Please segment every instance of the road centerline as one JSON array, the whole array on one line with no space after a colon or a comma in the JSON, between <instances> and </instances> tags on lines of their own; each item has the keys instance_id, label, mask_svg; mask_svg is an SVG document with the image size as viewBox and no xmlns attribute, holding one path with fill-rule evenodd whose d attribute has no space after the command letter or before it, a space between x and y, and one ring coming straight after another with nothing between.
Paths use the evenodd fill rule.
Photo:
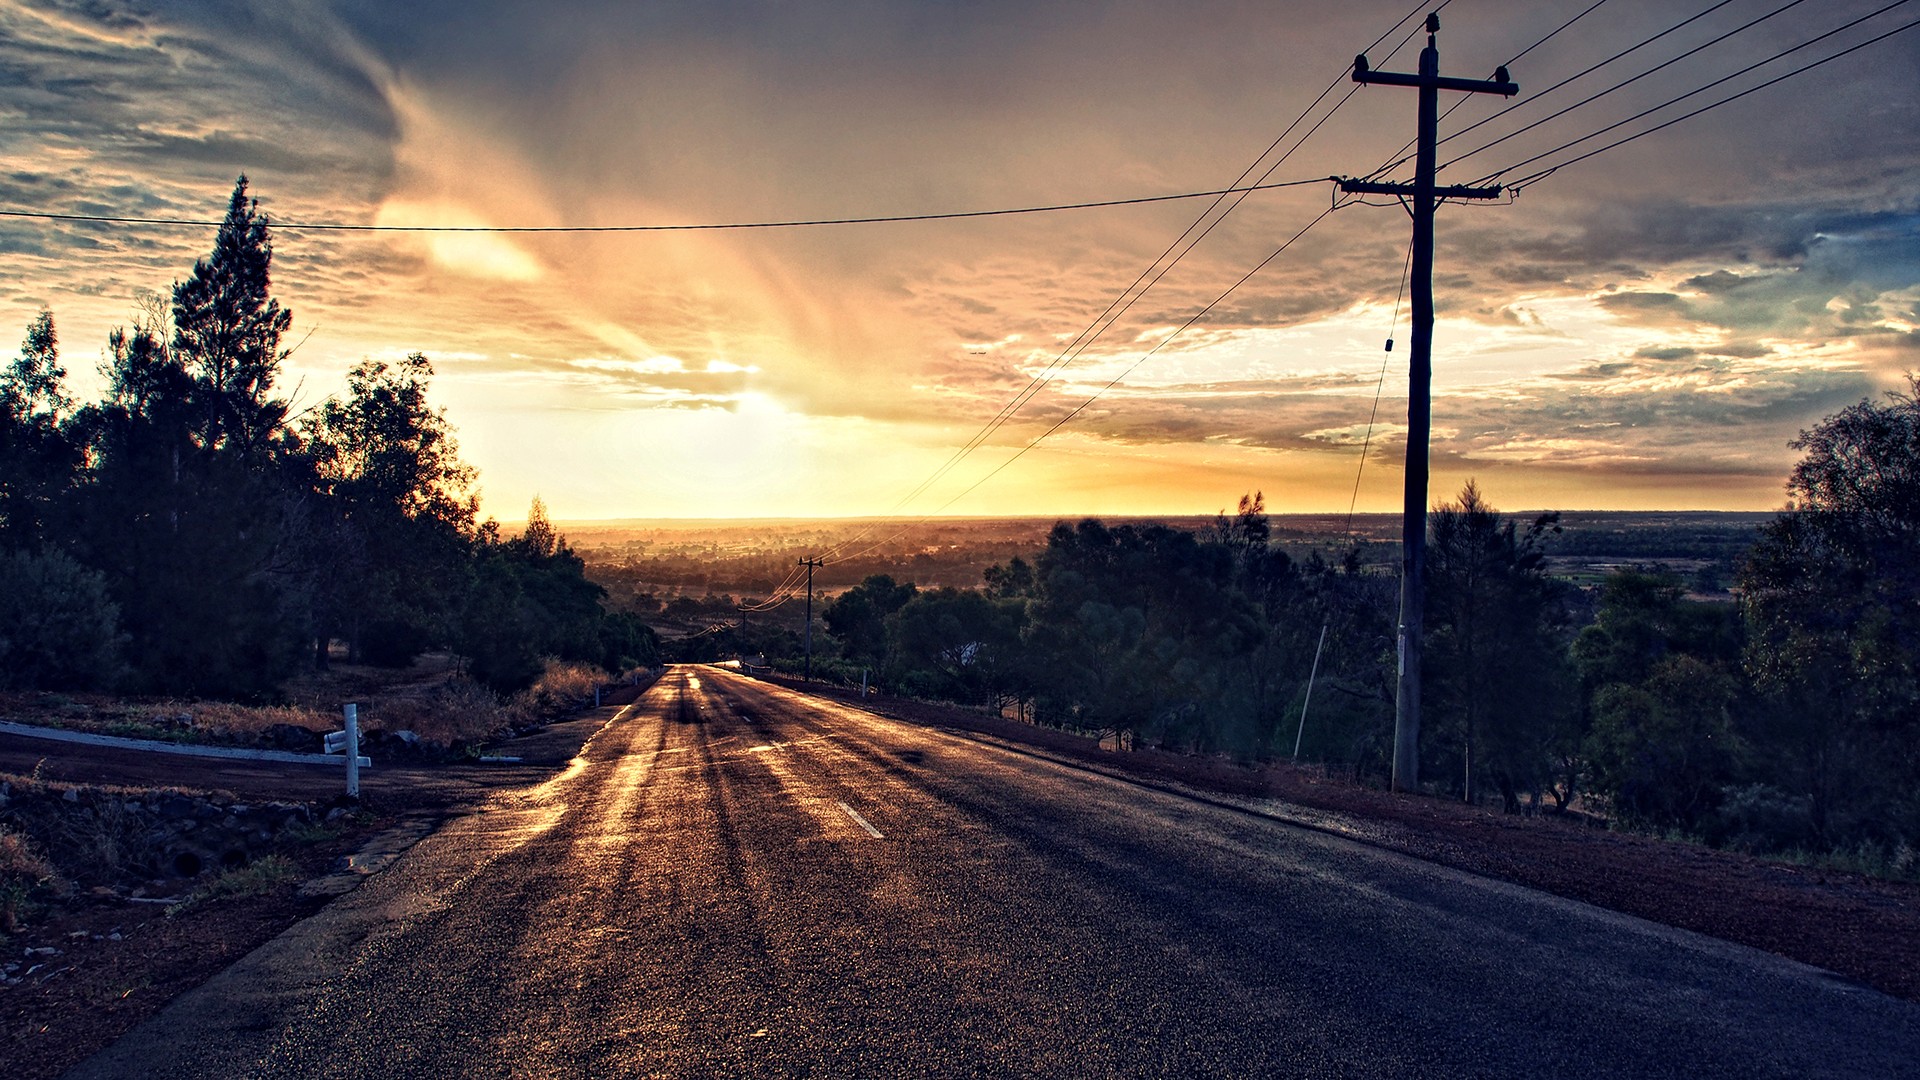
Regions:
<instances>
[{"instance_id":1,"label":"road centerline","mask_svg":"<svg viewBox=\"0 0 1920 1080\"><path fill-rule=\"evenodd\" d=\"M836 800L838 806L858 825L876 840L884 838L883 834L850 805L842 800Z\"/></svg>"}]
</instances>

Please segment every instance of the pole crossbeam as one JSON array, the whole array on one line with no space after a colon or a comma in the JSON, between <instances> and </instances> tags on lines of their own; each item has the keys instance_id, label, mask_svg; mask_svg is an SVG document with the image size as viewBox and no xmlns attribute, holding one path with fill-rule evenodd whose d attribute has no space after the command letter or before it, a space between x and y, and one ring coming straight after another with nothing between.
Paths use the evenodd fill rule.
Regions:
<instances>
[{"instance_id":1,"label":"pole crossbeam","mask_svg":"<svg viewBox=\"0 0 1920 1080\"><path fill-rule=\"evenodd\" d=\"M1352 77L1358 83L1413 87L1418 90L1418 125L1415 180L1410 184L1391 184L1341 179L1341 189L1353 193L1393 194L1410 198L1413 223L1411 266L1412 306L1407 450L1403 507L1403 551L1398 638L1398 675L1392 785L1395 791L1418 790L1421 667L1423 635L1426 528L1431 429L1431 357L1434 310L1432 283L1435 209L1440 198L1487 199L1498 197L1501 188L1439 187L1435 185L1439 90L1514 96L1520 90L1502 66L1491 81L1440 77L1436 36L1439 26L1437 13L1427 17L1428 43L1420 54L1418 74L1372 72L1364 55L1356 57Z\"/></svg>"},{"instance_id":2,"label":"pole crossbeam","mask_svg":"<svg viewBox=\"0 0 1920 1080\"><path fill-rule=\"evenodd\" d=\"M1413 197L1418 189L1416 184L1375 182L1341 178L1337 181L1342 192L1350 194L1381 194ZM1504 193L1504 186L1478 187L1455 185L1433 188L1432 193L1436 199L1496 199Z\"/></svg>"}]
</instances>

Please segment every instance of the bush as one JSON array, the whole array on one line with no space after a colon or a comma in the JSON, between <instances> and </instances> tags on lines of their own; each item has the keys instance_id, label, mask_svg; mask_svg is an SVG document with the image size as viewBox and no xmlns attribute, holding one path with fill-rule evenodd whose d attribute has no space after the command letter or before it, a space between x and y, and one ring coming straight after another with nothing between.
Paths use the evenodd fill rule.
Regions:
<instances>
[{"instance_id":1,"label":"bush","mask_svg":"<svg viewBox=\"0 0 1920 1080\"><path fill-rule=\"evenodd\" d=\"M172 917L209 902L225 898L243 898L266 894L301 877L299 867L285 856L274 854L223 872L210 882L194 890L189 896L165 910Z\"/></svg>"},{"instance_id":2,"label":"bush","mask_svg":"<svg viewBox=\"0 0 1920 1080\"><path fill-rule=\"evenodd\" d=\"M417 657L434 644L429 630L403 620L375 620L362 630L360 641L360 657L364 663L378 667L401 669L411 666Z\"/></svg>"},{"instance_id":3,"label":"bush","mask_svg":"<svg viewBox=\"0 0 1920 1080\"><path fill-rule=\"evenodd\" d=\"M1758 854L1798 849L1811 842L1814 834L1810 798L1792 795L1766 784L1752 784L1724 789L1721 804L1709 825L1707 840L1715 845Z\"/></svg>"},{"instance_id":4,"label":"bush","mask_svg":"<svg viewBox=\"0 0 1920 1080\"><path fill-rule=\"evenodd\" d=\"M31 689L68 689L104 687L119 679L121 638L118 629L119 609L109 598L104 577L57 552L38 553L12 552L0 555L0 687Z\"/></svg>"},{"instance_id":5,"label":"bush","mask_svg":"<svg viewBox=\"0 0 1920 1080\"><path fill-rule=\"evenodd\" d=\"M544 669L533 685L515 697L512 708L521 722L535 724L568 713L592 703L596 689L607 682L606 672L592 666L548 659Z\"/></svg>"},{"instance_id":6,"label":"bush","mask_svg":"<svg viewBox=\"0 0 1920 1080\"><path fill-rule=\"evenodd\" d=\"M369 709L368 721L384 731L410 730L424 742L443 748L457 744L479 742L506 729L511 723L510 713L495 693L469 678L453 678L436 687L429 694L398 697L384 701Z\"/></svg>"}]
</instances>

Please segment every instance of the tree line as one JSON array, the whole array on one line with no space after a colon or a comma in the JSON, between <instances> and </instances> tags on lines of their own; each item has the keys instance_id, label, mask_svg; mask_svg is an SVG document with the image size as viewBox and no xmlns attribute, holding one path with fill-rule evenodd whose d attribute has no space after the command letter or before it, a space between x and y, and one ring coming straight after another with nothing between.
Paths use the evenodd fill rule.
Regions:
<instances>
[{"instance_id":1,"label":"tree line","mask_svg":"<svg viewBox=\"0 0 1920 1080\"><path fill-rule=\"evenodd\" d=\"M418 352L396 362L367 359L351 368L344 391L295 417L278 384L293 316L271 293L271 226L240 177L211 250L169 294L149 297L130 325L110 333L100 370L105 390L98 401L77 404L69 394L52 312L41 311L0 380L0 686L272 699L290 674L329 662L329 643L343 641L350 661L403 667L429 648L451 649L474 678L503 693L531 684L547 657L593 662L616 671L656 660L653 633L634 616L607 613L580 560L552 527L536 497L524 534L507 538L495 521L479 519L475 471L461 461L447 417L427 399L433 366Z\"/></svg>"},{"instance_id":2,"label":"tree line","mask_svg":"<svg viewBox=\"0 0 1920 1080\"><path fill-rule=\"evenodd\" d=\"M1920 384L1828 417L1792 444L1805 454L1788 479L1789 503L1739 559L1733 603L1696 598L1673 572L1648 566L1615 572L1594 591L1549 576L1544 559L1559 530L1557 514L1520 522L1496 511L1473 483L1430 515L1421 775L1439 792L1509 808L1591 806L1619 820L1757 851L1838 849L1913 869L1920 810ZM923 588L875 574L823 609L830 651L814 667L852 682L864 674L902 693L961 702L1145 745L1258 760L1303 754L1385 778L1392 748L1397 582L1350 557L1292 559L1273 542L1261 495L1253 494L1200 533L1151 524L1058 523L1032 562L1017 557L988 570L979 589Z\"/></svg>"}]
</instances>

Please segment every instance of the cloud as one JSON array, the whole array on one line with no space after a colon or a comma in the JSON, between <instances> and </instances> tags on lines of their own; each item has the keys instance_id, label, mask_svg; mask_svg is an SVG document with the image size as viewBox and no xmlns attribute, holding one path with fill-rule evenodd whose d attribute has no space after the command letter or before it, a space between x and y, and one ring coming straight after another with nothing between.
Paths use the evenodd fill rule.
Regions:
<instances>
[{"instance_id":1,"label":"cloud","mask_svg":"<svg viewBox=\"0 0 1920 1080\"><path fill-rule=\"evenodd\" d=\"M1150 5L872 4L849 8L568 1L557 5L190 0L150 8L117 0L0 0L0 103L11 138L0 158L0 205L61 213L213 218L242 170L278 222L588 225L758 220L1024 205L1211 187L1230 179L1403 8L1210 1L1176 10ZM397 347L449 358L437 386L476 411L628 410L644 432L651 410L775 409L862 442L871 461L904 444L945 455L1070 350L1086 347L998 438L1018 446L1080 404L1209 303L1207 315L1104 394L1064 431L1078 454L1153 455L1197 469L1217 454L1330 476L1364 441L1385 338L1399 342L1376 430L1392 450L1404 409L1406 216L1397 208L1343 208L1228 296L1224 291L1327 205L1324 188L1253 194L1126 311L1109 310L1204 207L1203 202L972 221L716 233L392 236L279 230L274 285L310 338L295 362L317 387L360 355ZM1442 208L1435 273L1441 466L1553 477L1760 475L1791 460L1784 442L1823 411L1889 385L1920 356L1920 75L1897 49L1872 51L1530 184L1510 205ZM21 322L49 303L83 356L143 291L166 287L205 253L211 231L0 219L0 248L17 268L0 287L0 314ZM1457 179L1530 156L1818 31L1842 13L1809 4L1711 52L1450 167ZM1674 21L1654 0L1620 0L1516 64L1518 103L1477 102L1462 117L1517 111L1445 147L1449 158L1596 89L1621 66L1543 98L1552 82ZM1275 173L1277 179L1365 173L1410 135L1411 95L1368 89ZM1519 6L1499 19L1448 26L1446 71L1493 65L1544 36L1565 14ZM1733 25L1712 18L1687 46Z\"/></svg>"}]
</instances>

